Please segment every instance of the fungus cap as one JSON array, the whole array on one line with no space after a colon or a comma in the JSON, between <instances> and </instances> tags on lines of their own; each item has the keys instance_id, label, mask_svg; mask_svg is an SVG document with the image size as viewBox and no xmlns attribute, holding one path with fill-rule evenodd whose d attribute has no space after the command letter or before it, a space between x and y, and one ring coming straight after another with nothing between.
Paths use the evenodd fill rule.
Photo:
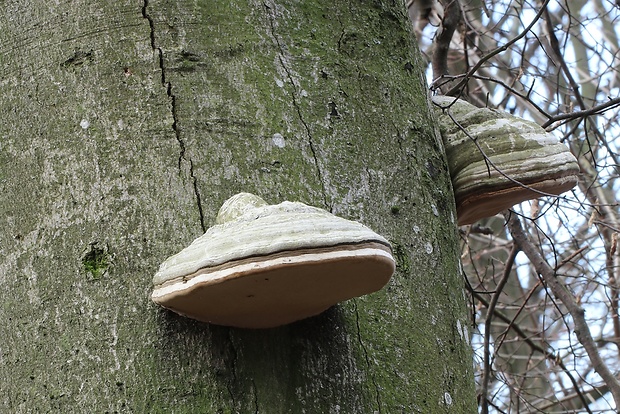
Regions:
<instances>
[{"instance_id":1,"label":"fungus cap","mask_svg":"<svg viewBox=\"0 0 620 414\"><path fill-rule=\"evenodd\" d=\"M482 218L492 216L523 201L538 198L546 194L558 195L573 188L578 181L579 167L576 159L565 145L561 143L551 134L535 123L500 111L487 108L478 108L465 101L447 96L434 96L433 102L446 152L447 160L455 195L459 225L470 224Z\"/></svg>"},{"instance_id":2,"label":"fungus cap","mask_svg":"<svg viewBox=\"0 0 620 414\"><path fill-rule=\"evenodd\" d=\"M240 193L227 200L221 208L215 225L190 245L164 262L154 277L153 301L184 316L215 324L249 328L265 328L278 326L318 314L339 302L379 290L388 282L395 269L395 264L388 241L360 223L337 217L324 210L296 202L286 202L276 205L269 205L259 197L246 193Z\"/></svg>"}]
</instances>

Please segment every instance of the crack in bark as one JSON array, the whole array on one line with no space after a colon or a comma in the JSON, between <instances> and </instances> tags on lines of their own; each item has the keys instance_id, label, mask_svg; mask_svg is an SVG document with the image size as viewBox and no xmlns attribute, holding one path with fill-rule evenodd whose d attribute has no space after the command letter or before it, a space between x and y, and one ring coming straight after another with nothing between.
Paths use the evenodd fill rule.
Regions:
<instances>
[{"instance_id":1,"label":"crack in bark","mask_svg":"<svg viewBox=\"0 0 620 414\"><path fill-rule=\"evenodd\" d=\"M230 329L229 329L227 334L230 344L230 348L232 355L231 370L232 376L232 380L227 384L227 388L233 404L232 403L233 408L236 404L236 401L234 391L234 385L237 381L237 371L236 373L238 355Z\"/></svg>"},{"instance_id":2,"label":"crack in bark","mask_svg":"<svg viewBox=\"0 0 620 414\"><path fill-rule=\"evenodd\" d=\"M254 380L252 378L251 384L252 382L252 388L254 399L253 399L255 411L255 414L259 414L258 398L256 385Z\"/></svg>"},{"instance_id":3,"label":"crack in bark","mask_svg":"<svg viewBox=\"0 0 620 414\"><path fill-rule=\"evenodd\" d=\"M198 186L197 178L194 173L193 161L190 157L189 161L190 167L190 177L191 177L197 204L199 215L201 228L204 234L207 229L205 224L204 215L202 207L201 197L200 192Z\"/></svg>"},{"instance_id":4,"label":"crack in bark","mask_svg":"<svg viewBox=\"0 0 620 414\"><path fill-rule=\"evenodd\" d=\"M379 414L382 412L381 406L380 391L378 384L377 384L375 376L370 373L371 366L370 359L368 355L368 351L363 342L361 335L361 331L359 323L359 315L357 301L356 299L352 299L354 306L355 315L357 332L357 338L364 355L369 372L369 375L373 384L375 388L376 394L376 401Z\"/></svg>"},{"instance_id":5,"label":"crack in bark","mask_svg":"<svg viewBox=\"0 0 620 414\"><path fill-rule=\"evenodd\" d=\"M157 45L156 41L154 20L149 14L147 10L149 6L149 0L144 0L141 11L143 18L147 20L150 28L150 42L152 49L158 54L158 62L161 73L161 82L171 103L171 113L173 120L172 128L180 148L178 163L179 172L182 172L182 163L185 159L189 164L189 171L193 186L194 194L196 198L201 227L204 233L206 230L200 192L198 187L197 178L194 173L194 168L192 159L186 156L186 151L185 142L182 140L178 126L177 106L176 97L172 90L172 83L166 79L166 71L164 61L164 54L162 48Z\"/></svg>"},{"instance_id":6,"label":"crack in bark","mask_svg":"<svg viewBox=\"0 0 620 414\"><path fill-rule=\"evenodd\" d=\"M313 137L309 126L304 119L302 113L301 108L297 100L296 96L298 93L292 74L285 62L285 53L284 48L276 35L274 20L275 20L274 13L272 12L273 8L263 1L263 5L267 11L271 31L270 33L278 48L279 52L278 58L285 72L288 79L292 86L293 90L291 94L293 106L297 113L299 119L305 129L310 150L317 170L317 175L321 186L324 205L328 211L332 212L332 207L328 202L325 181L321 169Z\"/></svg>"}]
</instances>

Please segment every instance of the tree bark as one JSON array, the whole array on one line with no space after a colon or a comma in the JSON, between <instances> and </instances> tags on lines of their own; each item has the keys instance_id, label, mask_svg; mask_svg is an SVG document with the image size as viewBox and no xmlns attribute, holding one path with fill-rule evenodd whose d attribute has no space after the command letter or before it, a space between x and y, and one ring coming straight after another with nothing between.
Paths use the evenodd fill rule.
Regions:
<instances>
[{"instance_id":1,"label":"tree bark","mask_svg":"<svg viewBox=\"0 0 620 414\"><path fill-rule=\"evenodd\" d=\"M12 0L4 3L0 23L0 111L0 210L5 224L0 235L0 382L0 404L7 412L264 413L475 412L472 360L455 228L455 208L443 150L432 121L420 62L401 1L163 1L66 1ZM150 301L151 279L160 262L192 241L212 224L221 202L241 190L254 193L273 203L295 199L364 223L391 241L398 264L396 275L382 291L337 305L321 315L280 328L265 330L242 330L197 323L157 307Z\"/></svg>"}]
</instances>

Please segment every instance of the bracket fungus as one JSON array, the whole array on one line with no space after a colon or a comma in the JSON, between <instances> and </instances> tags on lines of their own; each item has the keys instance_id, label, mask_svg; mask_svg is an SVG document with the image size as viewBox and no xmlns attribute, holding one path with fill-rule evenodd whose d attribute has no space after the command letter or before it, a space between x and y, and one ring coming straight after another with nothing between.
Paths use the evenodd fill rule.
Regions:
<instances>
[{"instance_id":1,"label":"bracket fungus","mask_svg":"<svg viewBox=\"0 0 620 414\"><path fill-rule=\"evenodd\" d=\"M555 137L533 122L516 117L504 112L487 108L478 108L462 100L447 96L434 96L433 100L442 138L445 148L456 201L459 225L470 224L482 218L492 216L518 203L546 195L558 195L573 188L577 183L579 168L577 161L565 145L558 142Z\"/></svg>"},{"instance_id":2,"label":"bracket fungus","mask_svg":"<svg viewBox=\"0 0 620 414\"><path fill-rule=\"evenodd\" d=\"M153 280L152 301L184 316L215 324L247 328L266 328L279 326L318 314L339 302L379 290L388 282L395 269L395 264L388 241L360 223L337 217L324 210L297 202L285 202L275 205L269 205L259 197L248 193L240 193L227 200L220 209L215 224L189 246L162 263Z\"/></svg>"}]
</instances>

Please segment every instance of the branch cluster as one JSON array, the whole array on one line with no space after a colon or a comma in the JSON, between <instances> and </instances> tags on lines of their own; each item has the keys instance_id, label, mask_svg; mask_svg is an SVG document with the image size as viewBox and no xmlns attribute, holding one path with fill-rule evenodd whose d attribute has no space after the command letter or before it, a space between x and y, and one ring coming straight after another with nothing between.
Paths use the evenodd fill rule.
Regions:
<instances>
[{"instance_id":1,"label":"branch cluster","mask_svg":"<svg viewBox=\"0 0 620 414\"><path fill-rule=\"evenodd\" d=\"M596 1L541 0L537 2L438 0L409 0L408 5L419 43L428 61L431 93L458 96L480 107L490 106L534 120L566 144L578 160L581 172L578 188L565 198L545 198L515 207L514 211L530 219L520 222L513 212L505 222L497 217L462 229L462 259L471 296L472 322L477 329L473 339L478 363L479 400L482 412L547 412L553 410L588 412L616 412L620 402L616 373L609 368L620 366L620 254L617 245L620 232L620 29L620 9L612 2Z\"/></svg>"}]
</instances>

